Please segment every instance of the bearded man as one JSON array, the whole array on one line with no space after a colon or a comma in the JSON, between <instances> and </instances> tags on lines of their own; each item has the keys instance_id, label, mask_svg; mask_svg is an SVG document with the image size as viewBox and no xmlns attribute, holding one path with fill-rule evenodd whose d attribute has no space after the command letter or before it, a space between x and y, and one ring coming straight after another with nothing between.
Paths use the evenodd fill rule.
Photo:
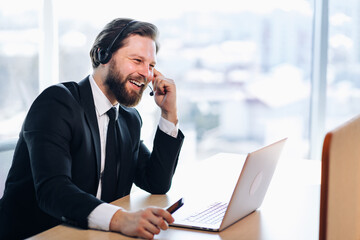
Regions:
<instances>
[{"instance_id":1,"label":"bearded man","mask_svg":"<svg viewBox=\"0 0 360 240\"><path fill-rule=\"evenodd\" d=\"M0 201L0 239L24 239L61 223L65 223L79 227L118 232L125 235L146 238L152 238L162 230L166 230L173 221L171 214L160 208L149 208L133 212L129 212L109 203L119 198L129 194L133 184L152 194L165 194L170 188L172 179L177 163L184 136L178 128L178 121L176 101L176 86L174 81L166 77L155 68L158 48L157 29L153 24L122 18L109 22L95 40L90 53L93 68L93 72L80 82L67 82L49 87L38 96L30 108L23 125L15 151L11 168L9 172L3 197ZM153 150L149 151L140 138L142 122L140 115L135 108L149 83L153 86L154 100L161 110L161 115L154 139Z\"/></svg>"}]
</instances>

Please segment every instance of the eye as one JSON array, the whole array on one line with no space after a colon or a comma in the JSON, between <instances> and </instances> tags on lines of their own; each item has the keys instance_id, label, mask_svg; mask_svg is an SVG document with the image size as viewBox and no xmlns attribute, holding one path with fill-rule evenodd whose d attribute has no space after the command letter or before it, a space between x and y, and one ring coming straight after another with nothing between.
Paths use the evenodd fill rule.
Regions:
<instances>
[{"instance_id":1,"label":"eye","mask_svg":"<svg viewBox=\"0 0 360 240\"><path fill-rule=\"evenodd\" d=\"M135 59L133 60L137 63L141 63L143 61L140 59Z\"/></svg>"}]
</instances>

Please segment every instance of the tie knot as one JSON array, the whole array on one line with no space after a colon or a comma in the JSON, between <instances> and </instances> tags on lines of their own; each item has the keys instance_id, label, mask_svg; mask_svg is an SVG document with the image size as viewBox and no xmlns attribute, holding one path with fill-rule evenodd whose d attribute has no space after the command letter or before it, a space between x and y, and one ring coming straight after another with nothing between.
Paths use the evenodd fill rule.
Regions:
<instances>
[{"instance_id":1,"label":"tie knot","mask_svg":"<svg viewBox=\"0 0 360 240\"><path fill-rule=\"evenodd\" d=\"M111 121L115 121L116 113L116 109L117 108L113 107L111 108L106 112L110 120Z\"/></svg>"}]
</instances>

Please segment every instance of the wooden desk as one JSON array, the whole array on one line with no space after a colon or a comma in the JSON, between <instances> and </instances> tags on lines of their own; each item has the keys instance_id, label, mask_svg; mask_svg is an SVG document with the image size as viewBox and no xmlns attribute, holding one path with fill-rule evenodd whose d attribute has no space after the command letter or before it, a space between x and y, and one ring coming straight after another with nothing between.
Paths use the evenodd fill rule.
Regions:
<instances>
[{"instance_id":1,"label":"wooden desk","mask_svg":"<svg viewBox=\"0 0 360 240\"><path fill-rule=\"evenodd\" d=\"M319 161L281 159L262 205L258 210L219 233L185 229L172 227L168 231L163 231L154 239L195 239L199 240L260 239L280 239L305 240L318 239L319 225L320 175L321 166ZM189 166L180 164L174 179L171 191L165 195L151 195L140 190L136 191L112 203L128 210L136 210L148 206L166 207L181 197L187 198L191 197L201 199L212 194L220 194L226 198L231 194L232 189L239 174L239 164L238 155L230 155L225 159L218 159L214 158ZM92 230L85 230L63 225L60 225L33 237L32 240L81 239L134 239L115 233ZM226 187L217 188L220 182L226 183ZM210 185L205 183L205 179L211 181Z\"/></svg>"}]
</instances>

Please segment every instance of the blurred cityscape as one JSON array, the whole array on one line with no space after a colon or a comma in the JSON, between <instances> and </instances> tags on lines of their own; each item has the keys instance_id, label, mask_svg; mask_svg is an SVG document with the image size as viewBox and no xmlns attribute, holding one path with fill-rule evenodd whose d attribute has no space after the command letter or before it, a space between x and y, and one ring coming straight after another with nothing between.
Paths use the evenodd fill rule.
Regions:
<instances>
[{"instance_id":1,"label":"blurred cityscape","mask_svg":"<svg viewBox=\"0 0 360 240\"><path fill-rule=\"evenodd\" d=\"M288 151L293 157L307 157L309 140L309 119L312 60L313 2L300 0L302 7L297 9L276 9L266 12L241 11L237 12L220 12L188 11L178 16L166 19L159 18L152 21L160 29L160 51L158 55L158 69L168 77L176 81L178 88L178 107L180 127L186 136L182 157L189 160L202 159L219 152L246 153L266 144L284 137L289 137ZM39 91L39 49L41 32L38 27L39 11L29 11L19 16L9 17L0 10L0 108L0 141L17 137L27 110ZM349 8L347 3L333 3L329 16L330 26L329 37L329 53L327 114L332 117L326 123L331 127L360 111L358 102L360 85L357 80L360 75L359 65L360 49L354 44L360 41L360 28L354 29L360 22L359 16L355 13L360 10L360 4L352 0ZM77 21L59 17L59 81L79 81L92 72L88 53L95 37L102 27L87 21ZM151 98L145 94L138 108L144 120L143 137L146 143L151 146L154 127L157 123L159 114L157 108Z\"/></svg>"}]
</instances>

